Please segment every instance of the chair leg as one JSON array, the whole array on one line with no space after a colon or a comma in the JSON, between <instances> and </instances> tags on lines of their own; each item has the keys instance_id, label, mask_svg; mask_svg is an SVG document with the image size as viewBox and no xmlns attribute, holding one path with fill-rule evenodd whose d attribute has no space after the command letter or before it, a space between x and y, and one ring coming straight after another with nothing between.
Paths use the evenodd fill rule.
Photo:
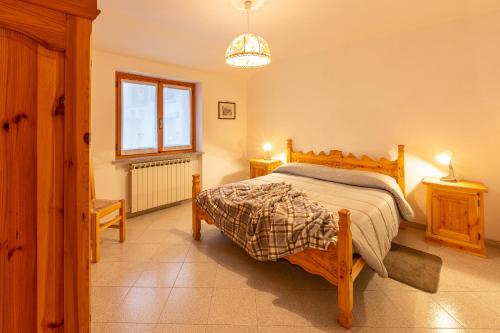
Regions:
<instances>
[{"instance_id":1,"label":"chair leg","mask_svg":"<svg viewBox=\"0 0 500 333\"><path fill-rule=\"evenodd\" d=\"M97 214L92 214L91 221L91 236L92 258L92 262L95 263L99 261L100 259L100 243L99 224L99 220L96 215Z\"/></svg>"},{"instance_id":2,"label":"chair leg","mask_svg":"<svg viewBox=\"0 0 500 333\"><path fill-rule=\"evenodd\" d=\"M126 213L125 200L121 200L120 217L121 215L120 228L120 242L124 242L126 239Z\"/></svg>"}]
</instances>

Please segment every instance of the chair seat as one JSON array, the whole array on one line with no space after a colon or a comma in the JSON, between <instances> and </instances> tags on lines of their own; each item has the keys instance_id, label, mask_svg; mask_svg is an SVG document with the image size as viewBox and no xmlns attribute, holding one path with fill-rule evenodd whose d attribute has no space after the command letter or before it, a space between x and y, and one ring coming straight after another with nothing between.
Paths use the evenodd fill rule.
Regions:
<instances>
[{"instance_id":1,"label":"chair seat","mask_svg":"<svg viewBox=\"0 0 500 333\"><path fill-rule=\"evenodd\" d=\"M91 201L91 212L94 213L98 213L103 211L117 204L121 204L121 200L117 200L99 199L95 199Z\"/></svg>"}]
</instances>

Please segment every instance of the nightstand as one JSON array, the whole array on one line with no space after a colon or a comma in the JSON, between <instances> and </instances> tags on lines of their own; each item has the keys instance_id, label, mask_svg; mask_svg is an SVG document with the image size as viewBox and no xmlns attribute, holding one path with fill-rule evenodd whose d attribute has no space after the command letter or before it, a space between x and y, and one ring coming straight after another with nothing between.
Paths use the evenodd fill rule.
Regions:
<instances>
[{"instance_id":1,"label":"nightstand","mask_svg":"<svg viewBox=\"0 0 500 333\"><path fill-rule=\"evenodd\" d=\"M253 178L266 175L273 171L276 168L282 164L281 160L265 159L252 159L249 161L250 165L250 178Z\"/></svg>"},{"instance_id":2,"label":"nightstand","mask_svg":"<svg viewBox=\"0 0 500 333\"><path fill-rule=\"evenodd\" d=\"M484 195L487 191L487 187L480 183L462 181L454 182L448 182L435 178L424 178L422 182L427 186L427 222L426 239L440 243L479 256L486 257L487 253L485 245L484 234Z\"/></svg>"}]
</instances>

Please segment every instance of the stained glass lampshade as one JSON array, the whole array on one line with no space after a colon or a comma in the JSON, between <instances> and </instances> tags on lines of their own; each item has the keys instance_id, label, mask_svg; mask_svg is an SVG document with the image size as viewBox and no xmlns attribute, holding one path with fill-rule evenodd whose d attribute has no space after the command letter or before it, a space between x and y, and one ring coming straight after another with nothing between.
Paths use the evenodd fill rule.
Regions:
<instances>
[{"instance_id":1,"label":"stained glass lampshade","mask_svg":"<svg viewBox=\"0 0 500 333\"><path fill-rule=\"evenodd\" d=\"M233 40L227 49L225 55L226 63L230 66L242 68L254 68L266 66L271 62L271 56L268 43L261 37L251 33L246 33L241 35L240 35Z\"/></svg>"}]
</instances>

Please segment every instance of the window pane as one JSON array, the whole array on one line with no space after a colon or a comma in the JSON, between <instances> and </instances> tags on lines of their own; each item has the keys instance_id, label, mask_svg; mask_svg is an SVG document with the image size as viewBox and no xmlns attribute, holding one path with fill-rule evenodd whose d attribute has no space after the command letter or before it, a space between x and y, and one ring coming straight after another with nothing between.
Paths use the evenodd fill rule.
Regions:
<instances>
[{"instance_id":1,"label":"window pane","mask_svg":"<svg viewBox=\"0 0 500 333\"><path fill-rule=\"evenodd\" d=\"M156 85L145 84L122 81L122 150L157 150L157 98Z\"/></svg>"},{"instance_id":2,"label":"window pane","mask_svg":"<svg viewBox=\"0 0 500 333\"><path fill-rule=\"evenodd\" d=\"M163 112L163 136L164 148L185 147L191 147L191 90L187 89L163 86L163 101L164 105Z\"/></svg>"}]
</instances>

